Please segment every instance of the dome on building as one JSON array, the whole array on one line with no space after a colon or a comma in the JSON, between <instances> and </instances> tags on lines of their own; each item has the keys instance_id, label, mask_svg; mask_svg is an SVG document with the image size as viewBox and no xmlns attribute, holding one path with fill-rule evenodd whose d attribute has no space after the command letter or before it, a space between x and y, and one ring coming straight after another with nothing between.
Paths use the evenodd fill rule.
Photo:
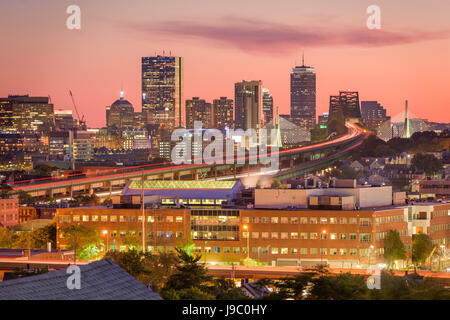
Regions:
<instances>
[{"instance_id":1,"label":"dome on building","mask_svg":"<svg viewBox=\"0 0 450 320\"><path fill-rule=\"evenodd\" d=\"M112 109L117 109L113 107L116 107L125 108L129 106L130 107L134 110L133 106L128 100L124 99L123 91L122 93L121 91L120 98L121 99L116 100L111 106Z\"/></svg>"}]
</instances>

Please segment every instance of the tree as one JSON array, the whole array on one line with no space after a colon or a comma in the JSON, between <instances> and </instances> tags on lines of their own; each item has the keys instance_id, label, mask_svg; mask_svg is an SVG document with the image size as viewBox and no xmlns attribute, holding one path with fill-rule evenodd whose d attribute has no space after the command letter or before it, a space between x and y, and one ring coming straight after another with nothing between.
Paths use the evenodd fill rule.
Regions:
<instances>
[{"instance_id":1,"label":"tree","mask_svg":"<svg viewBox=\"0 0 450 320\"><path fill-rule=\"evenodd\" d=\"M136 277L144 271L144 260L143 262L144 257L142 252L135 250L130 250L126 252L108 251L104 257L104 258L108 258L112 260L134 277Z\"/></svg>"},{"instance_id":2,"label":"tree","mask_svg":"<svg viewBox=\"0 0 450 320\"><path fill-rule=\"evenodd\" d=\"M349 273L345 273L334 276L324 275L311 279L312 287L309 293L308 299L315 300L343 300L366 299L369 290L366 283L366 279L360 275L353 275Z\"/></svg>"},{"instance_id":3,"label":"tree","mask_svg":"<svg viewBox=\"0 0 450 320\"><path fill-rule=\"evenodd\" d=\"M201 260L201 255L191 255L180 248L176 248L178 255L178 261L179 263L176 267L176 272L170 276L166 285L167 289L171 289L178 290L191 288L193 287L203 289L207 288L209 283L212 281L212 277L208 276L206 268L202 265L196 264Z\"/></svg>"},{"instance_id":4,"label":"tree","mask_svg":"<svg viewBox=\"0 0 450 320\"><path fill-rule=\"evenodd\" d=\"M406 252L404 244L401 240L399 232L395 230L389 230L384 241L384 258L390 268L395 260L406 260Z\"/></svg>"},{"instance_id":5,"label":"tree","mask_svg":"<svg viewBox=\"0 0 450 320\"><path fill-rule=\"evenodd\" d=\"M56 168L52 166L44 163L42 163L37 165L36 165L34 169L34 174L39 176L43 176L46 177L51 176L52 171Z\"/></svg>"},{"instance_id":6,"label":"tree","mask_svg":"<svg viewBox=\"0 0 450 320\"><path fill-rule=\"evenodd\" d=\"M271 188L281 188L282 186L281 182L279 180L275 179L274 178L271 184Z\"/></svg>"},{"instance_id":7,"label":"tree","mask_svg":"<svg viewBox=\"0 0 450 320\"><path fill-rule=\"evenodd\" d=\"M110 251L106 253L105 258L111 259L133 276L139 281L147 286L151 287L154 291L159 292L165 285L170 276L177 270L175 268L178 262L176 255L172 253L164 253L154 254L148 252L144 254L140 251L134 250L130 250L126 252L114 252Z\"/></svg>"},{"instance_id":8,"label":"tree","mask_svg":"<svg viewBox=\"0 0 450 320\"><path fill-rule=\"evenodd\" d=\"M87 259L89 260L98 258L100 251L97 249L102 245L102 240L99 234L94 230L88 228L84 226L76 225L71 225L66 227L61 230L67 242L68 249L75 249L76 246L77 256L82 259ZM94 250L93 246L98 247Z\"/></svg>"},{"instance_id":9,"label":"tree","mask_svg":"<svg viewBox=\"0 0 450 320\"><path fill-rule=\"evenodd\" d=\"M262 285L268 286L274 286L275 290L263 298L271 300L274 299L279 300L279 299L283 300L288 299L300 300L304 299L306 290L313 277L317 273L307 273L294 277L283 278L275 281L269 280L258 282Z\"/></svg>"},{"instance_id":10,"label":"tree","mask_svg":"<svg viewBox=\"0 0 450 320\"><path fill-rule=\"evenodd\" d=\"M142 250L142 240L140 236L136 233L130 234L132 233L127 233L122 239L123 246L124 245L128 247L126 248L138 250Z\"/></svg>"},{"instance_id":11,"label":"tree","mask_svg":"<svg viewBox=\"0 0 450 320\"><path fill-rule=\"evenodd\" d=\"M56 248L56 222L53 222L41 228L34 230L32 234L33 241L35 248L43 249L47 248L48 243L50 242L52 246L52 248Z\"/></svg>"},{"instance_id":12,"label":"tree","mask_svg":"<svg viewBox=\"0 0 450 320\"><path fill-rule=\"evenodd\" d=\"M442 162L433 155L429 154L418 153L414 155L414 156L411 163L417 168L417 170L425 172L427 175L431 175L436 173L440 171L442 168Z\"/></svg>"},{"instance_id":13,"label":"tree","mask_svg":"<svg viewBox=\"0 0 450 320\"><path fill-rule=\"evenodd\" d=\"M34 204L35 202L34 197L32 196L28 193L22 190L18 192L19 203L22 204Z\"/></svg>"},{"instance_id":14,"label":"tree","mask_svg":"<svg viewBox=\"0 0 450 320\"><path fill-rule=\"evenodd\" d=\"M2 184L0 187L0 199L6 199L11 197L12 188L8 185L6 184Z\"/></svg>"},{"instance_id":15,"label":"tree","mask_svg":"<svg viewBox=\"0 0 450 320\"><path fill-rule=\"evenodd\" d=\"M7 228L0 226L0 248L12 248L13 236L13 235L12 231Z\"/></svg>"},{"instance_id":16,"label":"tree","mask_svg":"<svg viewBox=\"0 0 450 320\"><path fill-rule=\"evenodd\" d=\"M426 260L429 256L433 250L433 246L430 237L425 234L422 233L414 235L412 246L412 262L416 265L420 265L424 264Z\"/></svg>"}]
</instances>

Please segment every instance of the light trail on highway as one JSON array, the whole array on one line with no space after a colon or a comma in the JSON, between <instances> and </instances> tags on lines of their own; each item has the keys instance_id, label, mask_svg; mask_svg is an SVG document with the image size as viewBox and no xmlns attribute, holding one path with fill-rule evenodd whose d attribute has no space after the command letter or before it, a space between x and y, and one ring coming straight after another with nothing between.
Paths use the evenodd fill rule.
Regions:
<instances>
[{"instance_id":1,"label":"light trail on highway","mask_svg":"<svg viewBox=\"0 0 450 320\"><path fill-rule=\"evenodd\" d=\"M54 180L56 178L52 177L38 179L17 181L8 183L16 191L22 190L24 191L38 188L44 186L50 186L52 187L63 186L70 182L81 184L91 182L96 182L98 178L107 179L122 179L129 175L154 173L160 171L165 171L185 169L193 169L197 167L211 165L207 163L177 165L173 166L164 166L167 165L173 164L173 162L167 162L165 163L149 164L145 165L122 168L119 170L141 169L153 166L163 166L158 168L127 172L115 172L114 174L106 175L102 175L103 172L115 171L118 169L110 169L99 172L85 178L73 179L67 179L55 181L51 181L40 183L34 183L29 185L17 186L18 184L30 182L50 180ZM273 152L269 152L268 155L283 155L299 153L300 152L311 151L329 146L337 145L343 142L349 141L364 134L366 139L371 133L353 123L347 122L346 126L349 132L335 139L311 145L285 150ZM248 156L236 158L235 161L248 160L259 156L257 154L252 156ZM204 159L202 160L221 160L217 157ZM69 175L66 177L70 177L78 175L87 175L84 173L79 174Z\"/></svg>"}]
</instances>

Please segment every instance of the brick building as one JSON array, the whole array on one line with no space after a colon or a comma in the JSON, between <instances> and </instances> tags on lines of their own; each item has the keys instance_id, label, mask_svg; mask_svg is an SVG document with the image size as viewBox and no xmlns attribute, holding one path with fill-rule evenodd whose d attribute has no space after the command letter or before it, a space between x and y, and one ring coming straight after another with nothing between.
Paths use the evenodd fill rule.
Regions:
<instances>
[{"instance_id":1,"label":"brick building","mask_svg":"<svg viewBox=\"0 0 450 320\"><path fill-rule=\"evenodd\" d=\"M146 249L150 251L171 252L177 246L191 238L195 246L194 251L202 255L202 260L217 263L239 263L248 256L269 265L301 265L306 266L327 263L332 267L352 267L383 262L383 239L390 229L398 230L408 250L415 234L420 233L429 234L434 244L444 244L448 249L450 237L450 204L429 203L418 206L391 206L372 209L354 210L322 210L300 209L296 210L256 209L187 208L145 209ZM85 225L98 231L110 250L126 250L123 240L127 234L141 235L142 227L142 211L137 209L79 208L57 209L58 248L65 248L64 236L61 231L64 226L71 224Z\"/></svg>"},{"instance_id":2,"label":"brick building","mask_svg":"<svg viewBox=\"0 0 450 320\"><path fill-rule=\"evenodd\" d=\"M9 227L17 224L19 220L19 216L18 212L19 204L18 199L0 199L0 225L4 227Z\"/></svg>"}]
</instances>

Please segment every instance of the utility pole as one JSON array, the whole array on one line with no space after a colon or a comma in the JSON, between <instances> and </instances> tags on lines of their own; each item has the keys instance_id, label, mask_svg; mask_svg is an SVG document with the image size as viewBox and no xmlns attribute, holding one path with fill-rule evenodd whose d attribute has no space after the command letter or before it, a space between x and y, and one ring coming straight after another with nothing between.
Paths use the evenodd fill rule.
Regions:
<instances>
[{"instance_id":1,"label":"utility pole","mask_svg":"<svg viewBox=\"0 0 450 320\"><path fill-rule=\"evenodd\" d=\"M142 217L142 252L145 253L145 213L144 194L144 172L142 169L141 188L141 199Z\"/></svg>"}]
</instances>

